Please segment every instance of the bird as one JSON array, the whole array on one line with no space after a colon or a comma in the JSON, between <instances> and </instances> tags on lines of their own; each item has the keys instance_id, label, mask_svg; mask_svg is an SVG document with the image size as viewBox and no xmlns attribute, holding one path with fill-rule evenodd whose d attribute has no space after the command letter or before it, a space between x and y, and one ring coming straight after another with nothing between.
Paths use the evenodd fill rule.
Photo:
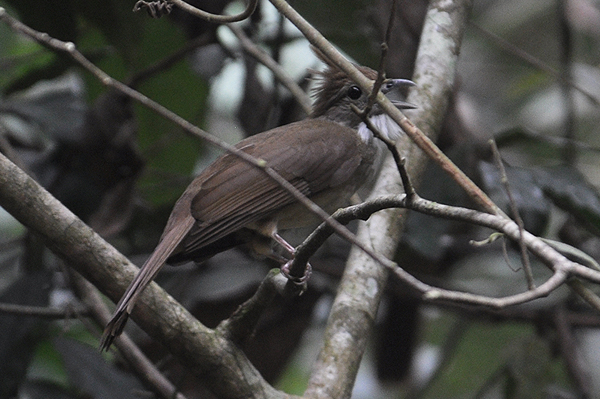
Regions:
<instances>
[{"instance_id":1,"label":"bird","mask_svg":"<svg viewBox=\"0 0 600 399\"><path fill-rule=\"evenodd\" d=\"M247 244L252 251L259 255L276 257L270 244L275 241L293 257L294 248L279 235L279 231L317 225L322 221L301 204L287 191L258 168L230 153L226 153L215 160L193 180L175 204L158 244L125 291L104 331L100 344L101 350L108 350L115 338L120 335L139 296L165 263L178 264L191 261L200 262L222 251L241 244ZM262 161L325 211L331 213L348 204L353 194L376 173L378 156L383 147L352 106L362 109L366 106L369 94L348 78L344 72L322 58L327 63L324 71L313 71L318 82L313 91L313 109L308 118L254 135L240 141L234 148ZM375 103L367 117L382 135L390 140L395 140L403 134L398 125ZM406 79L385 79L380 90L400 109L416 108L403 100L402 90L415 84ZM375 80L378 73L369 67L356 66L368 79Z\"/></svg>"}]
</instances>

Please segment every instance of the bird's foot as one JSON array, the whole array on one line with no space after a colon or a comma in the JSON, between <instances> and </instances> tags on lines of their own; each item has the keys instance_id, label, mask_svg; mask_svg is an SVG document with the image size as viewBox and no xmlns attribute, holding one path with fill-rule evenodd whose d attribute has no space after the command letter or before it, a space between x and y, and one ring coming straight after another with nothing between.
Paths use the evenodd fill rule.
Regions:
<instances>
[{"instance_id":1,"label":"bird's foot","mask_svg":"<svg viewBox=\"0 0 600 399\"><path fill-rule=\"evenodd\" d=\"M312 273L312 266L308 262L305 267L304 274L300 277L290 275L290 267L293 260L290 260L281 266L281 274L287 278L290 281L296 285L300 286L306 283L310 277Z\"/></svg>"}]
</instances>

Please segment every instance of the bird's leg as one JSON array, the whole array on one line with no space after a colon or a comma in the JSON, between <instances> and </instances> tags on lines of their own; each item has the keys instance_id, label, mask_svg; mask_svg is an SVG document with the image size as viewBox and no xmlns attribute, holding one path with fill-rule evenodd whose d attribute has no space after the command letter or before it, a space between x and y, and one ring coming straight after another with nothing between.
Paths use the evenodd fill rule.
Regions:
<instances>
[{"instance_id":1,"label":"bird's leg","mask_svg":"<svg viewBox=\"0 0 600 399\"><path fill-rule=\"evenodd\" d=\"M312 273L312 266L307 262L303 276L299 277L295 277L291 275L289 269L295 255L296 249L277 233L273 233L272 238L278 243L286 250L289 252L292 257L292 260L287 260L281 267L281 273L287 278L295 284L300 285L305 283L310 277Z\"/></svg>"},{"instance_id":2,"label":"bird's leg","mask_svg":"<svg viewBox=\"0 0 600 399\"><path fill-rule=\"evenodd\" d=\"M285 249L293 256L295 255L296 249L277 233L273 233L271 237Z\"/></svg>"}]
</instances>

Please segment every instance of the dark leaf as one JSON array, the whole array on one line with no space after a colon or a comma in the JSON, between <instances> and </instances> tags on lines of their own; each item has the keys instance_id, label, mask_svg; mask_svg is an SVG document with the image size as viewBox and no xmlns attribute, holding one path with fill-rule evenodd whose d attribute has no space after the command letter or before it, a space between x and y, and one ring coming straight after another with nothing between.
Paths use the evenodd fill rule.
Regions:
<instances>
[{"instance_id":1,"label":"dark leaf","mask_svg":"<svg viewBox=\"0 0 600 399\"><path fill-rule=\"evenodd\" d=\"M48 321L40 318L9 314L0 314L0 398L13 397L24 378L32 357L42 333L47 329ZM0 297L0 302L15 304L35 306L46 306L48 301L50 274L44 270L24 274L9 287Z\"/></svg>"},{"instance_id":2,"label":"dark leaf","mask_svg":"<svg viewBox=\"0 0 600 399\"><path fill-rule=\"evenodd\" d=\"M258 62L246 56L245 60L246 74L244 89L244 95L237 113L237 116L245 132L249 136L267 130L274 126L269 126L269 122L276 107L273 106L273 94L265 89L258 77L256 67Z\"/></svg>"},{"instance_id":3,"label":"dark leaf","mask_svg":"<svg viewBox=\"0 0 600 399\"><path fill-rule=\"evenodd\" d=\"M80 131L84 123L85 113L87 109L84 99L83 82L76 74L68 74L56 79L39 82L27 90L14 95L4 101L0 102L0 116L12 115L20 119L22 123L30 125L29 132L34 132L45 137L41 138L28 136L24 136L24 129L10 129L11 125L6 126L12 138L18 142L24 144L41 140L62 141L68 142L77 140Z\"/></svg>"},{"instance_id":4,"label":"dark leaf","mask_svg":"<svg viewBox=\"0 0 600 399\"><path fill-rule=\"evenodd\" d=\"M130 375L125 373L106 362L104 360L97 348L84 344L78 341L66 338L57 338L53 341L55 347L61 355L68 375L73 385L82 391L88 394L90 398L101 399L128 398L135 397L135 392L143 391L144 389L140 382Z\"/></svg>"},{"instance_id":5,"label":"dark leaf","mask_svg":"<svg viewBox=\"0 0 600 399\"><path fill-rule=\"evenodd\" d=\"M576 168L568 166L557 166L555 167L541 168L536 171L536 180L546 196L552 200L559 207L568 212L581 222L586 226L592 229L595 234L600 234L600 197L597 191Z\"/></svg>"},{"instance_id":6,"label":"dark leaf","mask_svg":"<svg viewBox=\"0 0 600 399\"><path fill-rule=\"evenodd\" d=\"M41 1L36 0L6 0L10 5L16 9L19 15L19 19L25 24L39 31L48 33L51 36L62 40L75 41L77 37L77 25L76 18L73 7L73 0L67 0Z\"/></svg>"},{"instance_id":7,"label":"dark leaf","mask_svg":"<svg viewBox=\"0 0 600 399\"><path fill-rule=\"evenodd\" d=\"M410 250L419 256L419 260L414 262L418 264L422 262L424 258L433 262L439 262L451 252L462 252L456 238L465 233L470 227L465 224L458 224L454 221L435 217L415 212L408 213L406 225L406 232L401 239L409 246ZM471 206L464 191L451 179L441 169L437 164L430 162L427 166L422 179L425 183L418 187L418 193L424 198L441 203L456 206ZM446 151L449 157L468 174L473 175L472 168L472 148L468 145L457 145ZM423 272L423 268L420 264L418 268Z\"/></svg>"},{"instance_id":8,"label":"dark leaf","mask_svg":"<svg viewBox=\"0 0 600 399\"><path fill-rule=\"evenodd\" d=\"M537 180L535 171L527 169L512 167L509 165L505 165L506 175L510 191L513 199L524 224L525 229L537 235L542 233L546 228L549 220L550 208L550 204ZM501 182L501 176L497 166L487 162L482 161L479 165L480 172L484 189L495 203L510 216L513 217L505 185Z\"/></svg>"}]
</instances>

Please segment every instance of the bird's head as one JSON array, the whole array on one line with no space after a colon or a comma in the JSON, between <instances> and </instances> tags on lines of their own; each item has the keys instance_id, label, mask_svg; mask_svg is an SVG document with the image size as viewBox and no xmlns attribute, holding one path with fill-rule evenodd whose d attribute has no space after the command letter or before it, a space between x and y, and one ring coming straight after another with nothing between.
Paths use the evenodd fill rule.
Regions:
<instances>
[{"instance_id":1,"label":"bird's head","mask_svg":"<svg viewBox=\"0 0 600 399\"><path fill-rule=\"evenodd\" d=\"M352 104L360 110L364 109L367 104L369 93L365 91L348 77L345 73L329 63L327 68L323 71L316 72L316 77L319 81L313 92L315 100L311 117L316 118L322 118L333 121L358 130L362 138L369 141L373 135L366 127L360 116L352 109ZM399 109L411 109L416 107L404 101L405 94L402 90L415 85L412 81L404 79L386 79L380 89ZM376 103L372 108L369 117L370 121L379 129L382 134L393 140L397 138L401 131L399 127L384 113L380 106ZM362 66L356 67L368 78L374 81L377 77L377 72L370 68Z\"/></svg>"}]
</instances>

